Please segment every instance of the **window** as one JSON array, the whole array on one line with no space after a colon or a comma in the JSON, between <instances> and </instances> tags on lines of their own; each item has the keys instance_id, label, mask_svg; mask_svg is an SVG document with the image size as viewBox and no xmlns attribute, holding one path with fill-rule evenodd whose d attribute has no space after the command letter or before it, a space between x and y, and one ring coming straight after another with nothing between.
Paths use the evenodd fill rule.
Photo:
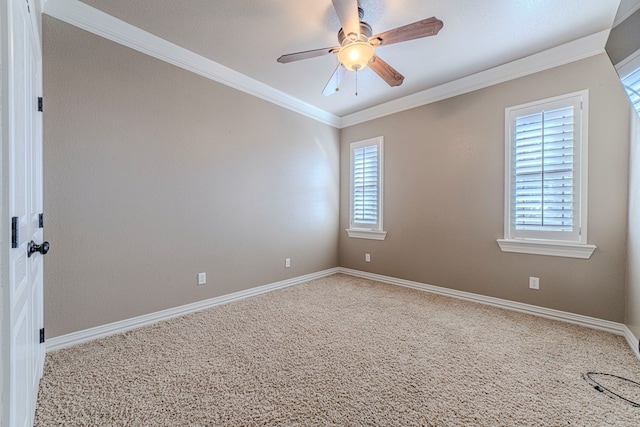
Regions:
<instances>
[{"instance_id":1,"label":"window","mask_svg":"<svg viewBox=\"0 0 640 427\"><path fill-rule=\"evenodd\" d=\"M353 143L350 146L350 221L348 232L349 237L382 240L387 236L382 227L383 199L383 136Z\"/></svg>"},{"instance_id":2,"label":"window","mask_svg":"<svg viewBox=\"0 0 640 427\"><path fill-rule=\"evenodd\" d=\"M628 96L635 111L640 115L640 50L635 52L625 59L621 61L615 66L619 76L621 77L621 82Z\"/></svg>"},{"instance_id":3,"label":"window","mask_svg":"<svg viewBox=\"0 0 640 427\"><path fill-rule=\"evenodd\" d=\"M589 258L596 246L587 244L587 119L588 90L505 109L506 140L505 183L505 237L497 242L503 251L582 258Z\"/></svg>"},{"instance_id":4,"label":"window","mask_svg":"<svg viewBox=\"0 0 640 427\"><path fill-rule=\"evenodd\" d=\"M621 81L628 95L632 105L636 112L640 115L640 68L637 68L622 78Z\"/></svg>"}]
</instances>

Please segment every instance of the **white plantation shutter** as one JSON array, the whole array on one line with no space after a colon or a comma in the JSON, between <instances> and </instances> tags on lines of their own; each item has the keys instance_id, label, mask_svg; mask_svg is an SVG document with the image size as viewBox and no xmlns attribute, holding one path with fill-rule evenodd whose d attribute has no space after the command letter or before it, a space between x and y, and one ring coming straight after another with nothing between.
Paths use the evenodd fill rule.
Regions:
<instances>
[{"instance_id":1,"label":"white plantation shutter","mask_svg":"<svg viewBox=\"0 0 640 427\"><path fill-rule=\"evenodd\" d=\"M514 190L514 218L515 228L519 230L538 230L571 231L573 224L573 140L574 112L572 106L565 108L519 117L515 119Z\"/></svg>"},{"instance_id":2,"label":"white plantation shutter","mask_svg":"<svg viewBox=\"0 0 640 427\"><path fill-rule=\"evenodd\" d=\"M350 228L368 230L382 230L382 147L383 139L379 137L351 144L351 197Z\"/></svg>"},{"instance_id":3,"label":"white plantation shutter","mask_svg":"<svg viewBox=\"0 0 640 427\"><path fill-rule=\"evenodd\" d=\"M509 181L507 199L509 209L505 220L509 225L507 239L539 239L578 242L582 242L581 229L586 210L585 197L581 194L583 186L583 165L582 161L583 141L582 105L586 92L506 109L509 135L508 148L509 155L507 167Z\"/></svg>"},{"instance_id":4,"label":"white plantation shutter","mask_svg":"<svg viewBox=\"0 0 640 427\"><path fill-rule=\"evenodd\" d=\"M623 78L621 80L624 87L627 93L636 112L640 115L640 68L638 68Z\"/></svg>"},{"instance_id":5,"label":"white plantation shutter","mask_svg":"<svg viewBox=\"0 0 640 427\"><path fill-rule=\"evenodd\" d=\"M377 144L360 148L354 150L353 157L353 220L355 223L372 224L377 224L378 208L378 149Z\"/></svg>"}]
</instances>

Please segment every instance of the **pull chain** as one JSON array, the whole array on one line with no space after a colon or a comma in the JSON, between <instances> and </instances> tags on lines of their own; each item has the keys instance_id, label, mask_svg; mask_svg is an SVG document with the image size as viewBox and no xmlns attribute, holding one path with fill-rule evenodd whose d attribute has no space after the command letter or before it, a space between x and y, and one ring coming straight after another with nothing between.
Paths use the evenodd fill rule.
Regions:
<instances>
[{"instance_id":1,"label":"pull chain","mask_svg":"<svg viewBox=\"0 0 640 427\"><path fill-rule=\"evenodd\" d=\"M355 72L356 76L355 77L356 82L355 89L355 96L358 96L358 71L356 68Z\"/></svg>"}]
</instances>

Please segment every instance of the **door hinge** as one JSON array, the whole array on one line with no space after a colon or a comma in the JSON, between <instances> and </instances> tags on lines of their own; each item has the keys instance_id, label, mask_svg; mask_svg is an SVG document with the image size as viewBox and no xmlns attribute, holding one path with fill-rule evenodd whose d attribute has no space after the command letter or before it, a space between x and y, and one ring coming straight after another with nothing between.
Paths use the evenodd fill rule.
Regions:
<instances>
[{"instance_id":1,"label":"door hinge","mask_svg":"<svg viewBox=\"0 0 640 427\"><path fill-rule=\"evenodd\" d=\"M18 217L12 217L11 222L11 247L14 248L18 248Z\"/></svg>"},{"instance_id":2,"label":"door hinge","mask_svg":"<svg viewBox=\"0 0 640 427\"><path fill-rule=\"evenodd\" d=\"M43 328L42 327L39 331L39 343L41 344L45 342L45 329Z\"/></svg>"},{"instance_id":3,"label":"door hinge","mask_svg":"<svg viewBox=\"0 0 640 427\"><path fill-rule=\"evenodd\" d=\"M38 97L37 106L39 112L42 112L43 110L43 99L42 97Z\"/></svg>"},{"instance_id":4,"label":"door hinge","mask_svg":"<svg viewBox=\"0 0 640 427\"><path fill-rule=\"evenodd\" d=\"M44 226L44 220L43 213L40 213L39 216L39 222L38 224L39 228L43 228Z\"/></svg>"}]
</instances>

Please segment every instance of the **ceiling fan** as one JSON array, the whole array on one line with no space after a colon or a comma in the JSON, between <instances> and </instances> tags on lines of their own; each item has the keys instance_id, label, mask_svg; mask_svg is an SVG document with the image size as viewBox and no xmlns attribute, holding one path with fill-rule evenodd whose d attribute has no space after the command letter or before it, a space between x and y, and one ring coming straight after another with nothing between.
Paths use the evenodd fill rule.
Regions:
<instances>
[{"instance_id":1,"label":"ceiling fan","mask_svg":"<svg viewBox=\"0 0 640 427\"><path fill-rule=\"evenodd\" d=\"M443 22L435 17L429 18L377 34L372 36L372 27L362 20L364 13L358 6L357 0L332 0L333 5L342 26L338 33L339 46L306 51L282 55L276 60L280 63L286 63L331 54L337 54L338 60L340 62L323 90L323 95L328 96L339 90L340 83L347 70L356 72L368 66L386 82L391 86L400 86L405 77L375 54L375 47L436 35L443 26Z\"/></svg>"}]
</instances>

